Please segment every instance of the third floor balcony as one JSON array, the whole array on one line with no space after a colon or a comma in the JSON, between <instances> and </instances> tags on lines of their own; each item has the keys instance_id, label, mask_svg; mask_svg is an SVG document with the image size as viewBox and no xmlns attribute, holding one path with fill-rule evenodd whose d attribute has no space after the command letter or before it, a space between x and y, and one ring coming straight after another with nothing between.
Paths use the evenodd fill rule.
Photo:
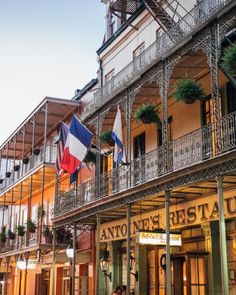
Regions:
<instances>
[{"instance_id":1,"label":"third floor balcony","mask_svg":"<svg viewBox=\"0 0 236 295\"><path fill-rule=\"evenodd\" d=\"M178 48L182 44L186 42L200 29L207 25L212 18L222 11L222 9L230 5L235 1L232 0L202 0L190 11L184 16L166 32L159 36L156 41L152 43L152 44L125 66L99 89L95 92L93 100L84 108L83 118L86 118L96 111L114 97L129 86L139 79L142 74ZM126 60L127 53L123 53L123 57L121 57L117 62L120 67L120 60ZM116 62L112 60L112 64L116 64Z\"/></svg>"},{"instance_id":2,"label":"third floor balcony","mask_svg":"<svg viewBox=\"0 0 236 295\"><path fill-rule=\"evenodd\" d=\"M78 112L79 103L76 101L52 98L46 97L33 111L24 121L0 147L0 194L4 194L11 188L22 180L40 169L45 165L53 167L55 165L56 157L56 149L57 131L60 121L65 121L69 120L71 115Z\"/></svg>"}]
</instances>

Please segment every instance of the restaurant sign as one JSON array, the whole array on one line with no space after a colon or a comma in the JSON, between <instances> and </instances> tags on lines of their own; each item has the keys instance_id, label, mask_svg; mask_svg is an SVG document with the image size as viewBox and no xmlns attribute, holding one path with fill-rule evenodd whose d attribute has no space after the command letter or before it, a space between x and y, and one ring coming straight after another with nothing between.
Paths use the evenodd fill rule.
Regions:
<instances>
[{"instance_id":1,"label":"restaurant sign","mask_svg":"<svg viewBox=\"0 0 236 295\"><path fill-rule=\"evenodd\" d=\"M138 243L142 245L148 245L165 246L166 244L166 233L162 233L147 231L139 231L137 234ZM170 246L180 246L182 245L181 234L175 234L171 233L170 236Z\"/></svg>"},{"instance_id":2,"label":"restaurant sign","mask_svg":"<svg viewBox=\"0 0 236 295\"><path fill-rule=\"evenodd\" d=\"M189 226L195 226L207 221L219 220L219 212L218 195L213 195L206 198L200 198L170 206L169 220L171 230L175 230L185 228ZM164 207L157 210L137 215L131 216L131 237L135 236L138 231L156 231L161 228L165 230L165 209ZM122 219L111 222L101 224L100 233L100 241L103 242L126 239L127 235L127 219ZM224 194L224 208L225 218L231 218L236 216L236 196L235 191L226 191Z\"/></svg>"}]
</instances>

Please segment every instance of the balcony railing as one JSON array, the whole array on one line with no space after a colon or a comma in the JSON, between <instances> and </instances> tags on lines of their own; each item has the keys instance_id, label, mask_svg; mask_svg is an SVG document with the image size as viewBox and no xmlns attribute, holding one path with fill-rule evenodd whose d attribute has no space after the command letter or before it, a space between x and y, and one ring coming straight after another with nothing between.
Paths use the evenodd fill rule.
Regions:
<instances>
[{"instance_id":1,"label":"balcony railing","mask_svg":"<svg viewBox=\"0 0 236 295\"><path fill-rule=\"evenodd\" d=\"M44 147L41 148L39 154L37 156L33 154L29 157L28 163L26 164L23 163L23 160L17 162L18 165L19 163L19 167L18 171L14 171L13 167L12 170L6 172L10 172L10 177L8 178L6 177L0 180L3 182L0 185L0 191L5 190L5 189L13 184L23 177L31 170L35 168L43 162L50 163L55 163L56 159L56 146L48 145L46 146L45 159L44 156Z\"/></svg>"},{"instance_id":2,"label":"balcony railing","mask_svg":"<svg viewBox=\"0 0 236 295\"><path fill-rule=\"evenodd\" d=\"M189 36L198 28L209 20L214 15L218 12L227 4L234 0L203 0L197 5L167 32L163 34L151 45L142 53L126 66L94 94L94 98L85 108L83 115L82 114L83 119L111 99L112 96L123 90L140 76L144 72L147 70L170 51L176 47L182 41Z\"/></svg>"},{"instance_id":3,"label":"balcony railing","mask_svg":"<svg viewBox=\"0 0 236 295\"><path fill-rule=\"evenodd\" d=\"M5 243L0 243L0 253L7 252L11 251L25 248L31 246L40 245L38 244L52 245L52 235L51 238L46 237L42 234L40 243L40 233L39 228L36 228L35 232L33 233L25 232L24 236L18 236L17 233L14 240L10 240L8 237ZM52 233L52 227L50 224L48 227L51 233Z\"/></svg>"},{"instance_id":4,"label":"balcony railing","mask_svg":"<svg viewBox=\"0 0 236 295\"><path fill-rule=\"evenodd\" d=\"M79 185L77 189L72 190L57 197L55 201L54 215L58 216L107 196L113 195L147 182L159 178L164 175L202 162L220 155L226 152L236 148L236 112L221 118L220 125L220 132L221 138L219 152L216 148L215 139L215 124L209 124L203 127L170 142L168 146L168 162L166 167L164 161L163 146L160 147L136 159L132 160L129 166L120 166L112 170L101 175L99 178L88 181Z\"/></svg>"}]
</instances>

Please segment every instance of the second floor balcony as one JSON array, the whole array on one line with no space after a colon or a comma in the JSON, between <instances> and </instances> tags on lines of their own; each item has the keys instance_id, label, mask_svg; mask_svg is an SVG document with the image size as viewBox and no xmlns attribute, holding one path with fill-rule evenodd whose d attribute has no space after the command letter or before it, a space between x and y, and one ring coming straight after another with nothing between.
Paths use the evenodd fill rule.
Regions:
<instances>
[{"instance_id":1,"label":"second floor balcony","mask_svg":"<svg viewBox=\"0 0 236 295\"><path fill-rule=\"evenodd\" d=\"M185 168L206 162L215 158L218 158L227 153L235 151L236 147L236 111L221 118L219 124L210 123L194 131L174 140L170 141L167 147L162 146L158 147L150 152L132 160L128 165L120 166L86 182L80 184L77 188L58 196L55 201L54 216L59 217L66 213L80 208L88 204L92 204L98 200L103 198L121 193L133 188L147 183ZM218 146L216 143L215 138L217 128L219 128L220 134L220 142ZM168 162L165 162L165 153L167 153Z\"/></svg>"}]
</instances>

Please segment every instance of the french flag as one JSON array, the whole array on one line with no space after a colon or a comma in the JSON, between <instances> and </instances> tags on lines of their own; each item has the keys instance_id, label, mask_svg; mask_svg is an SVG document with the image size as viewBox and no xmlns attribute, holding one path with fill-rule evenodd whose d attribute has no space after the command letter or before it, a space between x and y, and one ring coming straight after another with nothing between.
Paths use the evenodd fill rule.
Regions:
<instances>
[{"instance_id":1,"label":"french flag","mask_svg":"<svg viewBox=\"0 0 236 295\"><path fill-rule=\"evenodd\" d=\"M62 168L70 173L68 174L73 174L80 165L84 158L90 145L93 135L78 119L75 115L73 115L68 134L64 150L63 158L61 164L61 168Z\"/></svg>"}]
</instances>

